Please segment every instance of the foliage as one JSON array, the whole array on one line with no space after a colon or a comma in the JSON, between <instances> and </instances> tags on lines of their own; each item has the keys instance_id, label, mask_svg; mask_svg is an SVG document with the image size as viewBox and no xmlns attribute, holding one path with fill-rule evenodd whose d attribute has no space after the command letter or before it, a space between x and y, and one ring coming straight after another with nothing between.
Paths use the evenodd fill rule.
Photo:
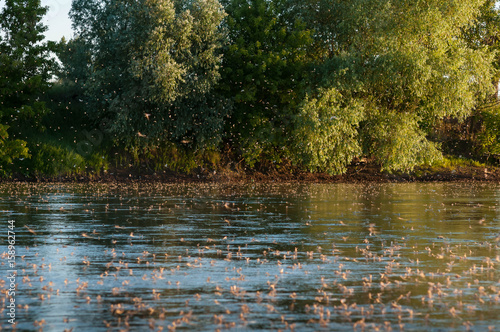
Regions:
<instances>
[{"instance_id":1,"label":"foliage","mask_svg":"<svg viewBox=\"0 0 500 332\"><path fill-rule=\"evenodd\" d=\"M500 160L500 131L499 133L500 125L500 108L499 106L488 109L482 110L481 115L482 123L482 127L478 134L477 141L477 153L482 157L486 157L487 160L492 159Z\"/></svg>"},{"instance_id":2,"label":"foliage","mask_svg":"<svg viewBox=\"0 0 500 332\"><path fill-rule=\"evenodd\" d=\"M93 174L99 175L102 170L106 171L109 165L106 157L96 151L87 156L83 156L67 145L49 139L45 139L46 142L33 142L32 154L32 158L19 164L19 168L27 170L25 175L34 176L69 176Z\"/></svg>"},{"instance_id":3,"label":"foliage","mask_svg":"<svg viewBox=\"0 0 500 332\"><path fill-rule=\"evenodd\" d=\"M383 168L389 170L410 169L421 162L431 160L438 156L436 145L427 141L426 135L439 118L447 117L466 118L479 101L492 92L491 82L494 72L492 68L493 55L489 48L468 46L460 37L460 31L471 24L478 15L482 0L460 1L449 1L427 0L416 3L402 0L390 1L367 0L343 1L333 1L311 0L300 3L289 0L307 23L318 25L316 37L323 43L316 43L324 48L325 59L317 71L322 71L324 88L336 88L343 96L357 100L365 109L365 119L360 126L360 136L363 140L364 154L375 157L383 164Z\"/></svg>"},{"instance_id":4,"label":"foliage","mask_svg":"<svg viewBox=\"0 0 500 332\"><path fill-rule=\"evenodd\" d=\"M26 146L26 142L21 140L9 140L7 130L9 126L0 124L0 177L7 176L10 172L10 165L13 163L14 159L20 158L24 158L31 157Z\"/></svg>"},{"instance_id":5,"label":"foliage","mask_svg":"<svg viewBox=\"0 0 500 332\"><path fill-rule=\"evenodd\" d=\"M217 0L171 1L149 0L134 1L128 0L77 0L72 3L71 15L79 44L89 48L83 54L90 53L90 76L84 81L90 106L90 115L96 120L109 119L111 123L109 130L115 140L120 141L131 147L152 144L164 141L172 141L185 144L193 148L215 145L221 140L223 119L227 112L225 101L211 92L219 79L220 53L224 35L220 28L224 13Z\"/></svg>"},{"instance_id":6,"label":"foliage","mask_svg":"<svg viewBox=\"0 0 500 332\"><path fill-rule=\"evenodd\" d=\"M288 137L293 124L293 116L297 113L299 104L304 97L308 79L308 71L311 61L309 46L312 42L312 33L298 18L288 21L281 15L282 9L277 1L255 0L228 0L225 7L228 16L226 22L230 44L224 51L222 79L220 89L234 101L234 108L227 129L234 144L239 146L248 165L252 165L264 157L278 162L285 154L290 144Z\"/></svg>"},{"instance_id":7,"label":"foliage","mask_svg":"<svg viewBox=\"0 0 500 332\"><path fill-rule=\"evenodd\" d=\"M324 171L334 174L344 173L353 158L368 157L388 171L410 171L417 165L443 162L441 149L453 146L465 147L477 157L500 159L500 145L498 103L493 91L500 76L500 16L494 0L425 0L414 2L403 0L219 0L123 0L73 0L71 14L76 38L56 44L43 41L44 26L40 22L47 9L36 0L7 0L0 16L0 173L7 174L18 164L24 172L41 175L78 174L106 169L112 154L153 171L171 170L190 172L201 167L215 169L220 161L221 142L249 167L290 161L311 171ZM56 66L50 52L56 52L63 67L55 80Z\"/></svg>"},{"instance_id":8,"label":"foliage","mask_svg":"<svg viewBox=\"0 0 500 332\"><path fill-rule=\"evenodd\" d=\"M43 137L33 137L29 140L28 147L31 151L31 158L27 159L22 159L14 162L12 169L18 174L29 177L54 177L65 176L88 175L98 175L103 171L107 171L109 164L108 158L100 151L96 150L84 155L77 152L73 145L55 138L57 137L44 135Z\"/></svg>"},{"instance_id":9,"label":"foliage","mask_svg":"<svg viewBox=\"0 0 500 332\"><path fill-rule=\"evenodd\" d=\"M462 37L470 48L482 48L487 47L491 50L495 51L495 59L492 63L497 71L495 76L495 80L494 84L497 84L500 77L500 72L497 70L500 69L500 20L499 9L495 0L485 0L480 8L478 16L468 25L462 29Z\"/></svg>"},{"instance_id":10,"label":"foliage","mask_svg":"<svg viewBox=\"0 0 500 332\"><path fill-rule=\"evenodd\" d=\"M57 52L58 58L62 64L62 69L59 74L60 83L64 83L65 87L72 87L73 93L78 95L81 98L83 98L84 85L91 75L91 69L90 65L92 61L92 55L90 52L90 47L86 45L83 39L78 37L67 41L63 38L58 46Z\"/></svg>"},{"instance_id":11,"label":"foliage","mask_svg":"<svg viewBox=\"0 0 500 332\"><path fill-rule=\"evenodd\" d=\"M45 143L39 143L33 155L31 163L33 165L32 168L35 174L40 175L56 176L76 174L81 173L85 167L85 162L83 157L73 151L65 149L61 147Z\"/></svg>"},{"instance_id":12,"label":"foliage","mask_svg":"<svg viewBox=\"0 0 500 332\"><path fill-rule=\"evenodd\" d=\"M354 100L347 100L335 89L321 91L319 97L310 99L306 98L296 119L296 129L295 150L296 162L305 165L310 171L325 171L335 174L340 174L346 172L346 166L356 157L360 155L362 151L359 144L358 133L359 122L363 119L364 108Z\"/></svg>"},{"instance_id":13,"label":"foliage","mask_svg":"<svg viewBox=\"0 0 500 332\"><path fill-rule=\"evenodd\" d=\"M135 164L139 166L143 165L148 167L152 171L160 171L170 170L189 174L198 169L216 169L220 162L220 155L219 151L213 148L194 151L170 142L166 142L156 146L151 146L139 148L134 148L129 151Z\"/></svg>"},{"instance_id":14,"label":"foliage","mask_svg":"<svg viewBox=\"0 0 500 332\"><path fill-rule=\"evenodd\" d=\"M49 111L46 116L42 119L41 124L45 129L43 132L35 131L26 134L27 147L31 152L31 158L13 162L12 171L27 177L38 176L70 176L99 174L107 169L111 152L109 148L110 145L102 131L88 124L88 118L85 114L85 106L75 95L75 84L63 84L60 80L53 83L52 87L44 94L44 100Z\"/></svg>"},{"instance_id":15,"label":"foliage","mask_svg":"<svg viewBox=\"0 0 500 332\"><path fill-rule=\"evenodd\" d=\"M461 157L446 156L441 159L441 160L434 162L430 165L433 168L440 168L455 169L458 167L486 167L487 165L483 163L479 162L475 160L468 159Z\"/></svg>"},{"instance_id":16,"label":"foliage","mask_svg":"<svg viewBox=\"0 0 500 332\"><path fill-rule=\"evenodd\" d=\"M500 106L499 94L500 66L500 12L495 0L486 0L480 9L480 13L474 22L463 29L462 37L471 48L487 48L495 53L493 64L495 71L492 81L496 91L485 100L481 100L469 122L475 122L481 124L464 131L468 134L466 138L469 143L469 150L473 146L472 152L476 158L485 159L491 161L491 159L498 161L500 157L500 116L499 112Z\"/></svg>"},{"instance_id":17,"label":"foliage","mask_svg":"<svg viewBox=\"0 0 500 332\"><path fill-rule=\"evenodd\" d=\"M7 173L6 167L11 164L14 159L30 157L26 146L25 133L41 127L40 123L42 118L47 111L46 104L39 99L50 86L49 81L55 68L55 62L50 56L50 52L55 50L55 44L50 42L43 42L46 27L40 22L47 11L47 7L42 7L39 0L32 1L22 0L6 0L0 15L0 130L0 155L1 173Z\"/></svg>"},{"instance_id":18,"label":"foliage","mask_svg":"<svg viewBox=\"0 0 500 332\"><path fill-rule=\"evenodd\" d=\"M419 127L418 118L414 115L397 113L398 112L371 112L363 124L362 130L364 150L370 152L380 164L383 170L392 171L398 170L407 171L411 171L415 166L432 163L441 160L442 156L436 143L429 141L426 137L426 133Z\"/></svg>"}]
</instances>

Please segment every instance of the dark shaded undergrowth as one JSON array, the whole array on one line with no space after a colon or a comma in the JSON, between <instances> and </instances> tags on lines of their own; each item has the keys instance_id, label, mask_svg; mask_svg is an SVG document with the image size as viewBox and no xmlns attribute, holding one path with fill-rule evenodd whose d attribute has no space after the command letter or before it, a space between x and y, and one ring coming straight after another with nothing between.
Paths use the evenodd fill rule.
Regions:
<instances>
[{"instance_id":1,"label":"dark shaded undergrowth","mask_svg":"<svg viewBox=\"0 0 500 332\"><path fill-rule=\"evenodd\" d=\"M345 174L339 175L330 175L326 173L312 173L289 165L277 167L270 165L258 165L254 168L244 168L235 163L230 162L210 169L199 167L188 173L179 171L165 170L154 170L145 164L126 167L116 167L112 166L100 172L89 172L77 174L27 176L20 174L15 174L8 178L0 179L0 182L60 182L73 183L98 182L102 183L121 182L148 182L181 183L212 182L221 183L234 182L238 183L259 182L288 182L321 183L362 183L433 182L470 181L493 182L500 182L500 167L482 164L465 160L446 159L438 165L417 167L411 172L385 172L380 170L380 165L374 162L356 161L349 165Z\"/></svg>"}]
</instances>

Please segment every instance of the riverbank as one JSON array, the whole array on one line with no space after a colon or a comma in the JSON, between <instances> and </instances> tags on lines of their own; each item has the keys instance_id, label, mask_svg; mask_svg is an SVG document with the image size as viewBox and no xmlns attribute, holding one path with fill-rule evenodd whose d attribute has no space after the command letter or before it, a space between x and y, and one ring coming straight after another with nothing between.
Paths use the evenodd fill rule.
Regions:
<instances>
[{"instance_id":1,"label":"riverbank","mask_svg":"<svg viewBox=\"0 0 500 332\"><path fill-rule=\"evenodd\" d=\"M119 182L151 182L174 183L197 182L211 182L222 183L235 182L239 183L252 182L309 182L332 183L357 183L372 182L376 183L407 182L451 182L455 181L462 182L472 181L491 182L500 182L500 168L495 166L475 166L433 167L418 167L408 173L401 172L391 173L380 171L380 166L373 163L356 163L349 166L346 173L342 175L331 175L324 173L313 173L289 167L260 169L238 170L227 167L216 170L199 170L189 174L171 171L155 172L136 167L125 169L110 169L99 174L31 177L15 176L11 178L0 180L0 182L62 182L71 183L94 182L98 183Z\"/></svg>"}]
</instances>

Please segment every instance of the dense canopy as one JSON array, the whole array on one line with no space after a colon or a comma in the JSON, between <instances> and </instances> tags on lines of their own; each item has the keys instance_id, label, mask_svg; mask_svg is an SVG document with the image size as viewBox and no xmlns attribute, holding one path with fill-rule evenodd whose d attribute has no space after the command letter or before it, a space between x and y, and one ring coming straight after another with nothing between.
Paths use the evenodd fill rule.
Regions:
<instances>
[{"instance_id":1,"label":"dense canopy","mask_svg":"<svg viewBox=\"0 0 500 332\"><path fill-rule=\"evenodd\" d=\"M494 1L476 0L461 1L300 0L73 0L70 14L75 32L74 39L61 41L57 47L43 42L44 27L40 22L46 11L38 1L8 0L1 13L0 119L0 161L3 174L17 168L29 173L45 168L37 164L48 158L65 160L76 169L90 168L98 171L111 163L123 164L125 160L157 170L166 168L187 170L217 166L222 159L245 167L292 165L301 169L342 174L354 160L369 158L388 171L409 171L417 166L438 161L445 155L454 154L493 161L500 156L499 118L495 92L498 81L500 20ZM37 134L19 124L21 117L32 119L29 125L40 129ZM37 162L16 163L16 159L29 157L29 151ZM54 56L58 57L61 67L54 77ZM464 141L465 148L455 148Z\"/></svg>"}]
</instances>

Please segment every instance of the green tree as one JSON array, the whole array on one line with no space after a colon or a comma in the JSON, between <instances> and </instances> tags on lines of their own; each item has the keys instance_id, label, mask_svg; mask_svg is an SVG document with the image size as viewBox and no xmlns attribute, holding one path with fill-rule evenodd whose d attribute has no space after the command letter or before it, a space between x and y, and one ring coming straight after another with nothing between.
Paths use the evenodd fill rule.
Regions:
<instances>
[{"instance_id":1,"label":"green tree","mask_svg":"<svg viewBox=\"0 0 500 332\"><path fill-rule=\"evenodd\" d=\"M479 9L479 13L476 18L462 29L462 37L470 48L479 49L486 47L496 52L494 63L496 70L500 69L500 19L499 10L496 5L497 1L493 0L485 0ZM497 70L495 77L495 85L497 82L500 74Z\"/></svg>"},{"instance_id":2,"label":"green tree","mask_svg":"<svg viewBox=\"0 0 500 332\"><path fill-rule=\"evenodd\" d=\"M91 69L92 55L90 52L90 47L84 43L82 39L77 37L67 41L63 38L58 46L58 57L62 64L62 69L59 74L59 77L64 84L68 85L74 89L74 93L76 93L81 97L83 97L84 84L87 82L91 74Z\"/></svg>"},{"instance_id":3,"label":"green tree","mask_svg":"<svg viewBox=\"0 0 500 332\"><path fill-rule=\"evenodd\" d=\"M225 6L228 16L226 22L229 35L230 45L225 49L223 61L223 78L221 87L226 95L234 101L234 107L228 127L234 145L239 146L249 166L262 159L277 161L288 155L290 132L293 126L293 117L298 113L298 105L304 96L313 57L309 51L309 46L312 42L312 32L298 19L286 19L282 14L284 9L278 1L256 0L228 0Z\"/></svg>"},{"instance_id":4,"label":"green tree","mask_svg":"<svg viewBox=\"0 0 500 332\"><path fill-rule=\"evenodd\" d=\"M47 11L47 7L42 7L40 1L34 0L6 0L0 15L0 151L0 173L6 174L8 167L14 159L28 157L29 155L25 139L26 133L40 127L41 118L48 111L42 99L44 94L50 86L49 82L55 69L55 63L51 55L56 45L52 42L44 42L44 34L46 27L40 22Z\"/></svg>"},{"instance_id":5,"label":"green tree","mask_svg":"<svg viewBox=\"0 0 500 332\"><path fill-rule=\"evenodd\" d=\"M227 111L225 100L213 93L213 88L220 78L219 70L221 62L220 50L224 41L224 33L219 26L225 14L217 0L172 1L156 0L77 0L72 3L71 15L77 39L73 42L88 49L79 54L88 54L89 75L84 84L90 107L88 112L94 120L110 119L109 131L117 141L129 147L138 147L170 141L193 148L214 146L221 140L224 121Z\"/></svg>"},{"instance_id":6,"label":"green tree","mask_svg":"<svg viewBox=\"0 0 500 332\"><path fill-rule=\"evenodd\" d=\"M386 170L408 170L425 161L431 162L440 156L437 145L428 140L429 130L443 117L466 118L481 99L491 93L492 65L493 53L486 47L471 47L460 36L463 29L473 23L480 11L483 0L452 1L427 0L416 2L401 0L390 1L368 0L341 1L336 0L310 0L302 2L290 1L290 7L309 24L317 25L315 38L321 40L317 43L323 50L324 60L318 68L324 78L322 85L328 89L335 89L347 100L356 100L364 111L358 129L364 154L375 158ZM344 155L331 154L331 158L343 159ZM329 148L324 146L315 146L318 152Z\"/></svg>"},{"instance_id":7,"label":"green tree","mask_svg":"<svg viewBox=\"0 0 500 332\"><path fill-rule=\"evenodd\" d=\"M359 140L358 130L360 121L364 119L364 108L356 100L345 98L336 89L332 88L327 90L320 90L317 98L306 97L294 122L296 126L294 135L293 146L294 156L293 161L297 164L302 165L311 171L325 171L332 174L340 174L345 172L347 166L354 157L358 157L362 152Z\"/></svg>"},{"instance_id":8,"label":"green tree","mask_svg":"<svg viewBox=\"0 0 500 332\"><path fill-rule=\"evenodd\" d=\"M494 88L494 92L484 100L480 100L472 115L463 123L453 126L451 130L444 135L448 145L456 144L457 137L467 142L467 145L474 147L470 153L476 157L489 159L492 156L498 160L500 157L500 100L499 95L500 73L500 12L494 0L486 0L480 8L480 12L475 21L464 27L462 37L470 48L477 49L487 48L496 53L492 64L495 69L495 73L492 79L492 84Z\"/></svg>"}]
</instances>

